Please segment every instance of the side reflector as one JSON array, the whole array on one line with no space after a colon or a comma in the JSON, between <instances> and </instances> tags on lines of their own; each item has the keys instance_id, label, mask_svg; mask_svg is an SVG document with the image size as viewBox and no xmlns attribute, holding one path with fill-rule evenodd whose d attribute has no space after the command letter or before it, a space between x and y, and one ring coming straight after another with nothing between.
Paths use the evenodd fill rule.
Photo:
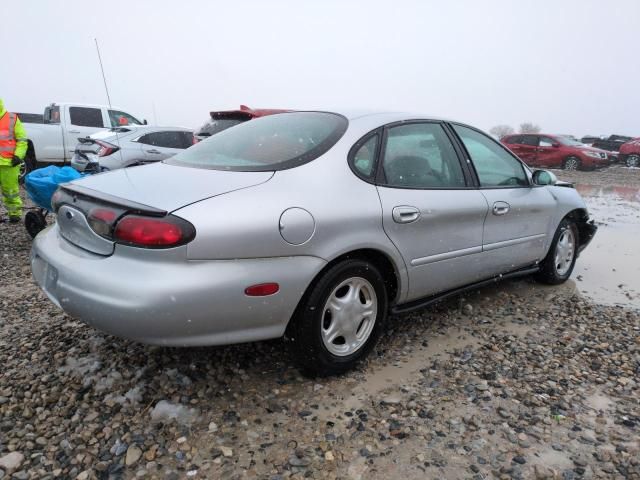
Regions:
<instances>
[{"instance_id":1,"label":"side reflector","mask_svg":"<svg viewBox=\"0 0 640 480\"><path fill-rule=\"evenodd\" d=\"M267 296L275 294L279 291L279 284L275 283L265 283L263 284L259 284L248 287L245 290L245 294L248 296Z\"/></svg>"}]
</instances>

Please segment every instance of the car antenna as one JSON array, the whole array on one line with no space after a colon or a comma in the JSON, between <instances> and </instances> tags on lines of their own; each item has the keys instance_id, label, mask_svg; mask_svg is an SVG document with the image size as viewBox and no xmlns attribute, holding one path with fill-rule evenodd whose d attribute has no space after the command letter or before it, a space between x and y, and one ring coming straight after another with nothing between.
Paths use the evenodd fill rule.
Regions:
<instances>
[{"instance_id":1,"label":"car antenna","mask_svg":"<svg viewBox=\"0 0 640 480\"><path fill-rule=\"evenodd\" d=\"M102 61L98 42L97 38L94 37L99 63L104 84L106 94L110 113L112 109L111 101L104 70ZM115 129L116 141L118 145L118 148L121 162L124 162L122 154L122 151L120 143L117 129Z\"/></svg>"}]
</instances>

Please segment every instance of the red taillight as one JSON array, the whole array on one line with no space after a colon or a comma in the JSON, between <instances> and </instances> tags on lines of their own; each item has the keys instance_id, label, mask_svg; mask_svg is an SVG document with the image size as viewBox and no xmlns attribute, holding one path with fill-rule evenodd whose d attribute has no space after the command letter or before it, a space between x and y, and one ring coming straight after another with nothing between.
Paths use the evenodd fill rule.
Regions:
<instances>
[{"instance_id":1,"label":"red taillight","mask_svg":"<svg viewBox=\"0 0 640 480\"><path fill-rule=\"evenodd\" d=\"M194 135L193 134L192 141L192 145L194 145L198 143L199 141L199 139Z\"/></svg>"},{"instance_id":2,"label":"red taillight","mask_svg":"<svg viewBox=\"0 0 640 480\"><path fill-rule=\"evenodd\" d=\"M122 212L112 209L104 207L98 207L90 210L87 216L87 220L91 228L100 235L109 238L113 224L117 218Z\"/></svg>"},{"instance_id":3,"label":"red taillight","mask_svg":"<svg viewBox=\"0 0 640 480\"><path fill-rule=\"evenodd\" d=\"M279 291L279 284L275 283L262 283L264 284L259 284L248 287L245 290L245 294L248 296L267 296L275 294Z\"/></svg>"},{"instance_id":4,"label":"red taillight","mask_svg":"<svg viewBox=\"0 0 640 480\"><path fill-rule=\"evenodd\" d=\"M186 243L195 237L195 230L190 223L177 217L171 216L159 218L147 217L132 215L128 215L121 219L117 224L113 235L114 239L118 242L136 246L151 248L160 248L177 246Z\"/></svg>"},{"instance_id":5,"label":"red taillight","mask_svg":"<svg viewBox=\"0 0 640 480\"><path fill-rule=\"evenodd\" d=\"M96 154L100 157L108 156L115 152L119 150L119 147L116 146L107 142L96 140L95 143L100 146L100 148L97 152Z\"/></svg>"}]
</instances>

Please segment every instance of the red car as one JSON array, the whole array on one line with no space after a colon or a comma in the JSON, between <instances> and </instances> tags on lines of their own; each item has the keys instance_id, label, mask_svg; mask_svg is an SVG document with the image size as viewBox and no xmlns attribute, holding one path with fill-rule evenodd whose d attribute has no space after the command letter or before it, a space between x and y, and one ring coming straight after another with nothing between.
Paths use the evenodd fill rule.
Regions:
<instances>
[{"instance_id":1,"label":"red car","mask_svg":"<svg viewBox=\"0 0 640 480\"><path fill-rule=\"evenodd\" d=\"M620 147L619 152L619 160L627 166L630 167L640 167L640 137L639 137L625 143Z\"/></svg>"},{"instance_id":2,"label":"red car","mask_svg":"<svg viewBox=\"0 0 640 480\"><path fill-rule=\"evenodd\" d=\"M608 152L595 148L590 147L567 137L559 135L543 134L514 134L502 138L501 142L505 145L528 165L534 167L559 168L567 170L592 169L605 167L610 164Z\"/></svg>"},{"instance_id":3,"label":"red car","mask_svg":"<svg viewBox=\"0 0 640 480\"><path fill-rule=\"evenodd\" d=\"M216 111L210 112L210 118L195 134L196 139L200 141L228 128L249 120L260 117L280 113L288 112L291 110L277 109L252 109L242 104L238 110L220 111Z\"/></svg>"}]
</instances>

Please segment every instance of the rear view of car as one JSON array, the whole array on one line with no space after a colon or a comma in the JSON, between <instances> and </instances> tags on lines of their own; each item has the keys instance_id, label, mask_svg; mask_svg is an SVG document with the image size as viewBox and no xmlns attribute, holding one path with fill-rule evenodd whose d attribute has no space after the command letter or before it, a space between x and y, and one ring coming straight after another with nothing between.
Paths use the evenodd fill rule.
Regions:
<instances>
[{"instance_id":1,"label":"rear view of car","mask_svg":"<svg viewBox=\"0 0 640 480\"><path fill-rule=\"evenodd\" d=\"M152 127L146 126L136 127L128 126L126 127L118 127L83 138L79 138L71 163L72 167L81 172L98 172L156 162L169 158L194 144L195 139L192 131L179 127Z\"/></svg>"},{"instance_id":2,"label":"rear view of car","mask_svg":"<svg viewBox=\"0 0 640 480\"><path fill-rule=\"evenodd\" d=\"M275 109L252 109L242 104L238 110L220 111L216 111L210 112L210 119L206 121L204 125L196 132L195 136L198 141L203 140L222 131L234 126L252 119L274 114L287 112L289 110Z\"/></svg>"}]
</instances>

